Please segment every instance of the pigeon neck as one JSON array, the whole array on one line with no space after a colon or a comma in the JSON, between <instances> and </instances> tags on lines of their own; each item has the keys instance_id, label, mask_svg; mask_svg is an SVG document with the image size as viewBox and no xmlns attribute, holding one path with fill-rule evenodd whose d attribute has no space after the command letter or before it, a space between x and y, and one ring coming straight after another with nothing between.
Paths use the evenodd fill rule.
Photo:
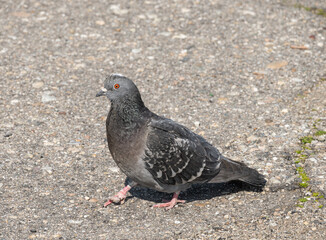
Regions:
<instances>
[{"instance_id":1,"label":"pigeon neck","mask_svg":"<svg viewBox=\"0 0 326 240\"><path fill-rule=\"evenodd\" d=\"M134 98L130 98L130 97L122 99L118 101L114 101L112 102L111 111L116 113L116 115L123 123L128 124L139 121L143 117L142 113L147 109L144 104L140 96L135 96Z\"/></svg>"}]
</instances>

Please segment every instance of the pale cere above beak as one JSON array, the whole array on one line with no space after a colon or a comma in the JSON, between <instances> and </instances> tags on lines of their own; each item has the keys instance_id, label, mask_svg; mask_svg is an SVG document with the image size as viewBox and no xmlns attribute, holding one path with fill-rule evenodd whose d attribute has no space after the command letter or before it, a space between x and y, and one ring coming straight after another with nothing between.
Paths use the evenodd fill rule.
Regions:
<instances>
[{"instance_id":1,"label":"pale cere above beak","mask_svg":"<svg viewBox=\"0 0 326 240\"><path fill-rule=\"evenodd\" d=\"M96 95L96 97L98 97L102 96L106 94L107 90L106 88L102 88Z\"/></svg>"}]
</instances>

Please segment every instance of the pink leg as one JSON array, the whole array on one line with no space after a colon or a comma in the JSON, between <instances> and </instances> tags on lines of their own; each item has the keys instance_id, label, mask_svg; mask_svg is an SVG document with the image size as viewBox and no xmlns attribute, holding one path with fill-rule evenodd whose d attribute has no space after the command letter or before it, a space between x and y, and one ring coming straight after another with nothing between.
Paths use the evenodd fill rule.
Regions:
<instances>
[{"instance_id":1,"label":"pink leg","mask_svg":"<svg viewBox=\"0 0 326 240\"><path fill-rule=\"evenodd\" d=\"M131 186L128 185L125 187L114 196L109 198L109 200L104 204L104 208L105 207L111 204L112 202L117 203L121 202L123 204L125 200L127 192L131 189Z\"/></svg>"},{"instance_id":2,"label":"pink leg","mask_svg":"<svg viewBox=\"0 0 326 240\"><path fill-rule=\"evenodd\" d=\"M180 193L180 190L179 192L175 192L173 195L173 197L171 201L169 202L155 205L152 207L157 207L159 208L166 207L166 210L168 210L172 208L178 203L185 203L185 200L178 200L178 197Z\"/></svg>"}]
</instances>

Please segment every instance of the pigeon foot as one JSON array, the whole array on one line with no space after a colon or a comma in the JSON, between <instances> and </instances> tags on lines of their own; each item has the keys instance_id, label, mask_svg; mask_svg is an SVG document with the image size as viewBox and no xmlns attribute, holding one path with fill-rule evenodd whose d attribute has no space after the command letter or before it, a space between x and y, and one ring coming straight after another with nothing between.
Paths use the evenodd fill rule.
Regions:
<instances>
[{"instance_id":1,"label":"pigeon foot","mask_svg":"<svg viewBox=\"0 0 326 240\"><path fill-rule=\"evenodd\" d=\"M109 198L109 200L104 204L104 208L105 207L111 204L112 203L119 203L119 201L122 205L123 204L126 198L127 191L128 192L131 188L132 187L128 185L125 187L115 195L114 196Z\"/></svg>"},{"instance_id":2,"label":"pigeon foot","mask_svg":"<svg viewBox=\"0 0 326 240\"><path fill-rule=\"evenodd\" d=\"M187 201L183 200L179 200L178 197L180 193L181 192L178 192L174 193L173 197L170 202L158 204L153 206L154 207L161 208L166 207L166 210L172 209L176 204L177 206L177 203L184 203Z\"/></svg>"}]
</instances>

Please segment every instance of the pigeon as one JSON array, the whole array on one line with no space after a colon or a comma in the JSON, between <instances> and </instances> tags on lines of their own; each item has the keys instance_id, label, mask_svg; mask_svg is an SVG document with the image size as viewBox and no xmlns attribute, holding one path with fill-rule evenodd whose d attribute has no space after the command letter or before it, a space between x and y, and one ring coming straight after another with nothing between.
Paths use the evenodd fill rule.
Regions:
<instances>
[{"instance_id":1,"label":"pigeon","mask_svg":"<svg viewBox=\"0 0 326 240\"><path fill-rule=\"evenodd\" d=\"M250 168L243 163L232 160L224 156L201 136L193 132L186 127L170 119L158 115L152 112L145 106L138 89L132 80L120 74L112 74L105 79L104 86L95 97L105 96L110 100L111 106L106 121L106 130L108 146L111 154L117 165L131 182L104 204L104 208L112 203L121 203L125 201L127 192L133 187L138 185L166 193L174 193L171 201L153 206L171 209L178 203L182 203L186 201L178 199L180 192L189 188L192 184L203 183L218 183L239 180L255 186L263 187L266 182L263 176L254 169Z\"/></svg>"}]
</instances>

